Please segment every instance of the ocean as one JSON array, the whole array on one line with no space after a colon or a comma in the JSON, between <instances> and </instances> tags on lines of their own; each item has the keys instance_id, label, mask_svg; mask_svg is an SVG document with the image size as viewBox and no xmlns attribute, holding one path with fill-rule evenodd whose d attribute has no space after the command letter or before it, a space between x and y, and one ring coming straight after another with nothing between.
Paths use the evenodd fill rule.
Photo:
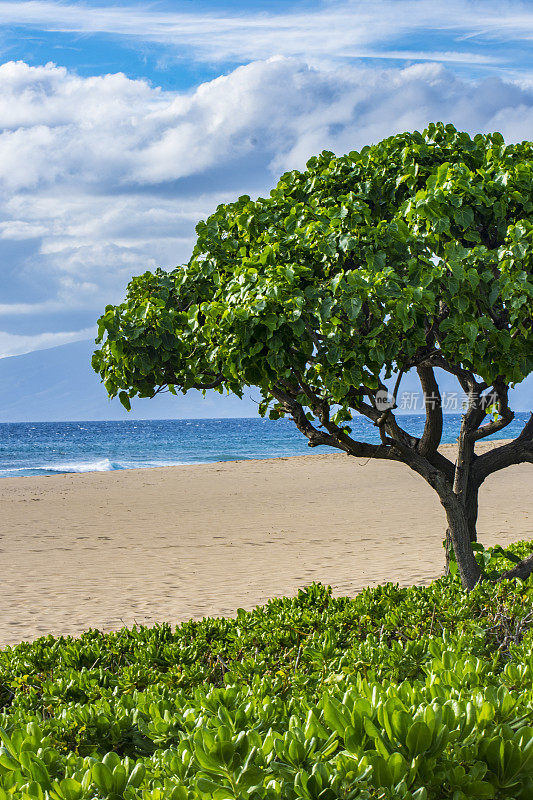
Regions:
<instances>
[{"instance_id":1,"label":"ocean","mask_svg":"<svg viewBox=\"0 0 533 800\"><path fill-rule=\"evenodd\" d=\"M103 471L204 463L219 461L259 459L335 451L322 447L309 450L307 441L289 419L274 421L259 418L241 419L135 420L94 422L0 423L0 477L46 475ZM358 418L351 423L354 438L372 442L379 442L378 430L365 418ZM453 442L457 438L461 416L449 414L444 417L443 442ZM517 435L529 417L529 413L518 413L512 423L499 434L490 438L511 438ZM401 425L416 436L423 430L423 415L404 415L399 418Z\"/></svg>"}]
</instances>

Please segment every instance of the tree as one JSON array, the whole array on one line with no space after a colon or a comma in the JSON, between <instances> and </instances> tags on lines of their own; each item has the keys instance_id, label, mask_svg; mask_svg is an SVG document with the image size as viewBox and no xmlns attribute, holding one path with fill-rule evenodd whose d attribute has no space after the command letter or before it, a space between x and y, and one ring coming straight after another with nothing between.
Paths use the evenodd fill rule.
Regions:
<instances>
[{"instance_id":1,"label":"tree","mask_svg":"<svg viewBox=\"0 0 533 800\"><path fill-rule=\"evenodd\" d=\"M133 396L149 397L166 388L171 392L213 388L241 395L246 386L260 387L260 413L274 418L289 415L312 447L325 445L352 455L403 462L426 480L437 493L447 515L449 545L453 548L464 588L471 589L483 576L474 555L479 488L488 476L514 463L533 462L533 414L516 439L478 455L475 442L506 427L513 419L507 391L531 372L533 363L533 224L533 143L506 145L500 134L470 136L440 122L423 131L398 135L338 158L326 151L308 161L307 170L286 172L268 198L253 200L246 196L219 208L196 228L197 240L189 263L172 271L147 272L131 281L124 304L107 307L100 320L94 364L110 396L118 395L127 409ZM469 400L462 421L455 464L438 451L443 429L442 402L435 367L456 376ZM386 397L386 380L394 376L396 396L405 372L416 369L425 398L425 427L419 439L404 430ZM355 412L366 416L379 430L380 444L354 440L349 424ZM533 555L503 575L526 577L533 569Z\"/></svg>"}]
</instances>

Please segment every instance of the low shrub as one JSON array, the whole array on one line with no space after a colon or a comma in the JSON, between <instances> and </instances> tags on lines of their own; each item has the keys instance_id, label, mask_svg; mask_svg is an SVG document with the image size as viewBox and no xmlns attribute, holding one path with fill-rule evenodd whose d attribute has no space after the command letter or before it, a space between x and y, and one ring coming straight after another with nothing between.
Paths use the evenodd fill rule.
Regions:
<instances>
[{"instance_id":1,"label":"low shrub","mask_svg":"<svg viewBox=\"0 0 533 800\"><path fill-rule=\"evenodd\" d=\"M202 798L336 800L440 800L493 799L530 800L533 796L533 581L483 582L467 595L453 574L425 586L400 587L391 583L363 591L353 599L333 597L329 588L317 584L249 612L239 609L235 618L208 618L178 626L137 627L107 634L92 629L77 639L47 637L0 651L0 800L194 800ZM508 550L479 551L478 556L488 575L503 563L531 553L533 543L518 543Z\"/></svg>"}]
</instances>

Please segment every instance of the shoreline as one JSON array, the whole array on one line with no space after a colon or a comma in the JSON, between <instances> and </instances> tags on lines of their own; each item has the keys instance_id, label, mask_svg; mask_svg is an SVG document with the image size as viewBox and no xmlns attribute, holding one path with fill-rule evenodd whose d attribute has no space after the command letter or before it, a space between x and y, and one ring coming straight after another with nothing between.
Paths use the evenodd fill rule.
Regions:
<instances>
[{"instance_id":1,"label":"shoreline","mask_svg":"<svg viewBox=\"0 0 533 800\"><path fill-rule=\"evenodd\" d=\"M0 532L0 547L4 567L0 590L0 646L45 635L77 635L91 627L110 631L126 625L168 622L172 625L191 618L233 615L239 607L251 608L273 597L292 595L314 581L330 585L336 595L353 595L365 587L389 581L403 584L426 584L443 572L445 517L435 492L417 475L400 463L347 457L342 454L314 453L308 455L200 464L10 478L0 480L0 498L3 516ZM533 538L533 517L528 503L533 465L523 464L509 468L488 479L480 491L479 539L486 545ZM504 440L481 443L478 451L500 445ZM453 453L454 445L443 445L442 451Z\"/></svg>"},{"instance_id":2,"label":"shoreline","mask_svg":"<svg viewBox=\"0 0 533 800\"><path fill-rule=\"evenodd\" d=\"M0 485L3 480L15 480L19 478L28 479L34 479L62 477L70 475L105 474L136 472L140 470L152 471L156 470L203 466L215 464L228 464L247 463L296 459L327 455L338 455L346 457L344 453L328 448L321 451L298 454L217 460L188 462L180 462L155 466L123 467L109 469L69 471L50 471L50 474L27 475L14 475L0 476ZM478 443L478 452L481 453L513 441L509 438L502 439L484 440ZM440 445L439 450L446 452L456 447L455 442L445 442ZM101 461L110 460L105 456Z\"/></svg>"}]
</instances>

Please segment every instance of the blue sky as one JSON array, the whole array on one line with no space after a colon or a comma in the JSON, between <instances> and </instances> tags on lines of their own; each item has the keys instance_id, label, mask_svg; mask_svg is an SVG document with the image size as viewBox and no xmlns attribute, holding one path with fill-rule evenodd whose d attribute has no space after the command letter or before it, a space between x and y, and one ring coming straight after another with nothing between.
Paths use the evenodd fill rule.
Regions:
<instances>
[{"instance_id":1,"label":"blue sky","mask_svg":"<svg viewBox=\"0 0 533 800\"><path fill-rule=\"evenodd\" d=\"M405 129L421 128L430 120L443 119L471 132L500 130L510 142L531 137L533 129L533 3L418 0L307 2L54 2L47 0L0 2L0 356L16 355L92 337L95 321L106 303L119 301L130 276L157 265L169 267L186 261L193 245L195 224L221 202L243 193L255 195L268 191L283 170L302 167L309 156L325 148L341 153Z\"/></svg>"}]
</instances>

